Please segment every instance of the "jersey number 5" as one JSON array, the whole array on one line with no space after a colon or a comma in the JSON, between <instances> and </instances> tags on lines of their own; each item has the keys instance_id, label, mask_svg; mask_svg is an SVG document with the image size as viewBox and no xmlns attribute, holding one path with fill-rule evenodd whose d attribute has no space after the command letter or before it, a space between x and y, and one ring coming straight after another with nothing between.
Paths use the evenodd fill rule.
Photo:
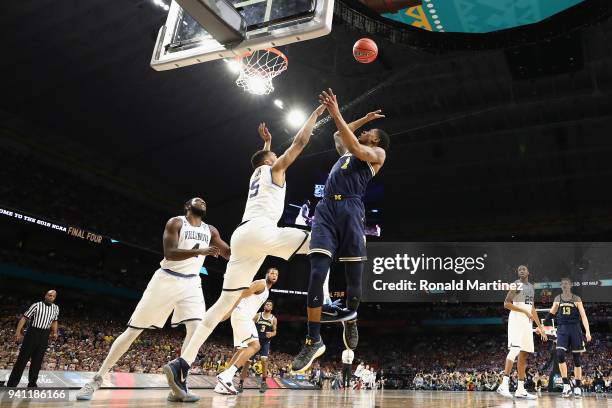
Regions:
<instances>
[{"instance_id":1,"label":"jersey number 5","mask_svg":"<svg viewBox=\"0 0 612 408\"><path fill-rule=\"evenodd\" d=\"M252 182L250 186L250 192L249 198L253 198L253 197L257 196L257 195L259 191L259 178L255 178Z\"/></svg>"}]
</instances>

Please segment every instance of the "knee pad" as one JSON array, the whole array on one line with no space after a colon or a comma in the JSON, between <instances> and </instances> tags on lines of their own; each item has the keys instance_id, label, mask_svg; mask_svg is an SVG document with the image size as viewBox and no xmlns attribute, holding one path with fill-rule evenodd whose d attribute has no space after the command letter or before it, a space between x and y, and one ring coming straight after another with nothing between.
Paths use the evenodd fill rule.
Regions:
<instances>
[{"instance_id":1,"label":"knee pad","mask_svg":"<svg viewBox=\"0 0 612 408\"><path fill-rule=\"evenodd\" d=\"M565 363L566 361L566 356L565 358L566 352L564 349L557 348L556 351L558 363Z\"/></svg>"},{"instance_id":2,"label":"knee pad","mask_svg":"<svg viewBox=\"0 0 612 408\"><path fill-rule=\"evenodd\" d=\"M507 355L507 360L509 360L513 362L515 361L520 352L520 348L518 347L510 347L510 349Z\"/></svg>"},{"instance_id":3,"label":"knee pad","mask_svg":"<svg viewBox=\"0 0 612 408\"><path fill-rule=\"evenodd\" d=\"M573 357L574 365L574 367L578 368L581 367L581 358L580 353L572 353Z\"/></svg>"}]
</instances>

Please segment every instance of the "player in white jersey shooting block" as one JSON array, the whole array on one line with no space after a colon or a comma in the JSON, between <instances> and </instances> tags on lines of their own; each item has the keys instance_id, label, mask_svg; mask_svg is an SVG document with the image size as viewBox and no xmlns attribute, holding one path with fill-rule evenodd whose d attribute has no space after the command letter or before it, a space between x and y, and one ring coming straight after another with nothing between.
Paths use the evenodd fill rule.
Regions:
<instances>
[{"instance_id":1,"label":"player in white jersey shooting block","mask_svg":"<svg viewBox=\"0 0 612 408\"><path fill-rule=\"evenodd\" d=\"M254 171L250 179L246 205L242 221L232 235L230 243L232 251L224 278L222 293L214 305L207 311L195 332L179 358L172 361L163 368L169 384L175 394L181 396L183 401L191 403L199 398L187 392L186 381L189 368L195 359L199 349L225 315L230 312L240 298L243 291L249 288L250 283L268 255L279 257L288 260L295 254L308 254L309 232L294 228L279 228L277 224L284 210L286 187L285 173L287 169L297 158L309 141L317 119L325 109L320 105L311 115L295 137L290 147L278 158L272 151L262 150L255 153L251 160Z\"/></svg>"},{"instance_id":2,"label":"player in white jersey shooting block","mask_svg":"<svg viewBox=\"0 0 612 408\"><path fill-rule=\"evenodd\" d=\"M172 314L171 325L175 327L181 324L185 325L186 333L182 348L188 343L205 311L204 298L199 274L206 256L211 255L215 257L220 255L227 259L230 257L230 248L221 238L217 228L203 222L206 212L206 204L203 199L195 197L184 204L185 215L171 218L166 224L163 236L164 259L160 263L161 268L155 272L128 323L128 328L115 339L105 360L93 379L77 392L77 400L90 400L94 392L103 384L103 378L128 349L144 329L159 329L163 327L169 315ZM176 401L175 396L171 393L167 400Z\"/></svg>"},{"instance_id":3,"label":"player in white jersey shooting block","mask_svg":"<svg viewBox=\"0 0 612 408\"><path fill-rule=\"evenodd\" d=\"M231 313L231 322L233 333L234 346L237 350L230 361L230 366L224 371L217 376L219 382L215 392L235 394L239 391L233 385L233 378L236 372L240 369L248 369L248 361L252 357L260 350L261 346L259 339L259 331L256 326L254 318L261 307L268 299L270 288L278 281L278 270L275 268L270 268L266 274L265 278L252 282L249 288L243 292L242 298ZM265 386L261 385L260 391L265 392ZM264 374L262 372L262 384L265 384ZM224 320L230 316L226 315Z\"/></svg>"}]
</instances>

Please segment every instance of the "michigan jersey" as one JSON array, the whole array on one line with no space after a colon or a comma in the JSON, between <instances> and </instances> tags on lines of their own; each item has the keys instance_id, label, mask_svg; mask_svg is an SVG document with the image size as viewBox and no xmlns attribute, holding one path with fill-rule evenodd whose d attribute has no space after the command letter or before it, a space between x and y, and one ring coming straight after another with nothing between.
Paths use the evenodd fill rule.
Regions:
<instances>
[{"instance_id":1,"label":"michigan jersey","mask_svg":"<svg viewBox=\"0 0 612 408\"><path fill-rule=\"evenodd\" d=\"M236 309L242 314L246 316L251 319L255 316L260 308L265 302L268 298L269 294L269 290L266 284L265 289L262 293L258 294L253 294L247 297L242 299L239 303Z\"/></svg>"},{"instance_id":2,"label":"michigan jersey","mask_svg":"<svg viewBox=\"0 0 612 408\"><path fill-rule=\"evenodd\" d=\"M265 318L263 314L263 312L257 314L257 320L255 323L257 327L258 333L260 337L266 337L264 333L272 332L273 330L273 325L274 315L270 315L270 317L269 318Z\"/></svg>"},{"instance_id":3,"label":"michigan jersey","mask_svg":"<svg viewBox=\"0 0 612 408\"><path fill-rule=\"evenodd\" d=\"M274 223L278 223L283 213L286 189L286 181L283 186L275 185L272 179L271 166L267 165L262 165L255 170L249 181L249 191L245 211L242 220L244 222L259 217L267 218Z\"/></svg>"},{"instance_id":4,"label":"michigan jersey","mask_svg":"<svg viewBox=\"0 0 612 408\"><path fill-rule=\"evenodd\" d=\"M569 300L563 299L562 295L557 295L553 302L559 302L559 306L556 317L557 321L557 325L568 324L580 324L581 320L580 314L575 302L581 302L581 299L579 297L572 294Z\"/></svg>"},{"instance_id":5,"label":"michigan jersey","mask_svg":"<svg viewBox=\"0 0 612 408\"><path fill-rule=\"evenodd\" d=\"M209 226L203 222L198 226L192 226L184 215L177 217L183 222L179 234L178 249L201 249L208 248L211 240L211 232ZM160 263L161 268L186 275L198 275L205 260L205 256L200 255L196 257L191 257L187 259L178 261L170 260L164 258Z\"/></svg>"},{"instance_id":6,"label":"michigan jersey","mask_svg":"<svg viewBox=\"0 0 612 408\"><path fill-rule=\"evenodd\" d=\"M365 195L367 186L370 180L375 176L375 172L371 163L363 161L354 156L350 153L346 153L338 159L332 168L325 184L325 192L326 196L340 195L347 196L357 196L362 197Z\"/></svg>"}]
</instances>

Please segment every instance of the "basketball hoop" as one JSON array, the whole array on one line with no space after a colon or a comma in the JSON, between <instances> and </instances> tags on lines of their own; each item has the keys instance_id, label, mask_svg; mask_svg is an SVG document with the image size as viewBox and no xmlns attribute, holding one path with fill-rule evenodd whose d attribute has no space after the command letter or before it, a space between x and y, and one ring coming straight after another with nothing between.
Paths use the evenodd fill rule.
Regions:
<instances>
[{"instance_id":1,"label":"basketball hoop","mask_svg":"<svg viewBox=\"0 0 612 408\"><path fill-rule=\"evenodd\" d=\"M274 89L272 82L273 79L287 69L288 65L288 58L281 52L274 48L270 48L253 51L236 58L240 65L240 74L235 83L247 92L257 95L266 95L271 93Z\"/></svg>"}]
</instances>

